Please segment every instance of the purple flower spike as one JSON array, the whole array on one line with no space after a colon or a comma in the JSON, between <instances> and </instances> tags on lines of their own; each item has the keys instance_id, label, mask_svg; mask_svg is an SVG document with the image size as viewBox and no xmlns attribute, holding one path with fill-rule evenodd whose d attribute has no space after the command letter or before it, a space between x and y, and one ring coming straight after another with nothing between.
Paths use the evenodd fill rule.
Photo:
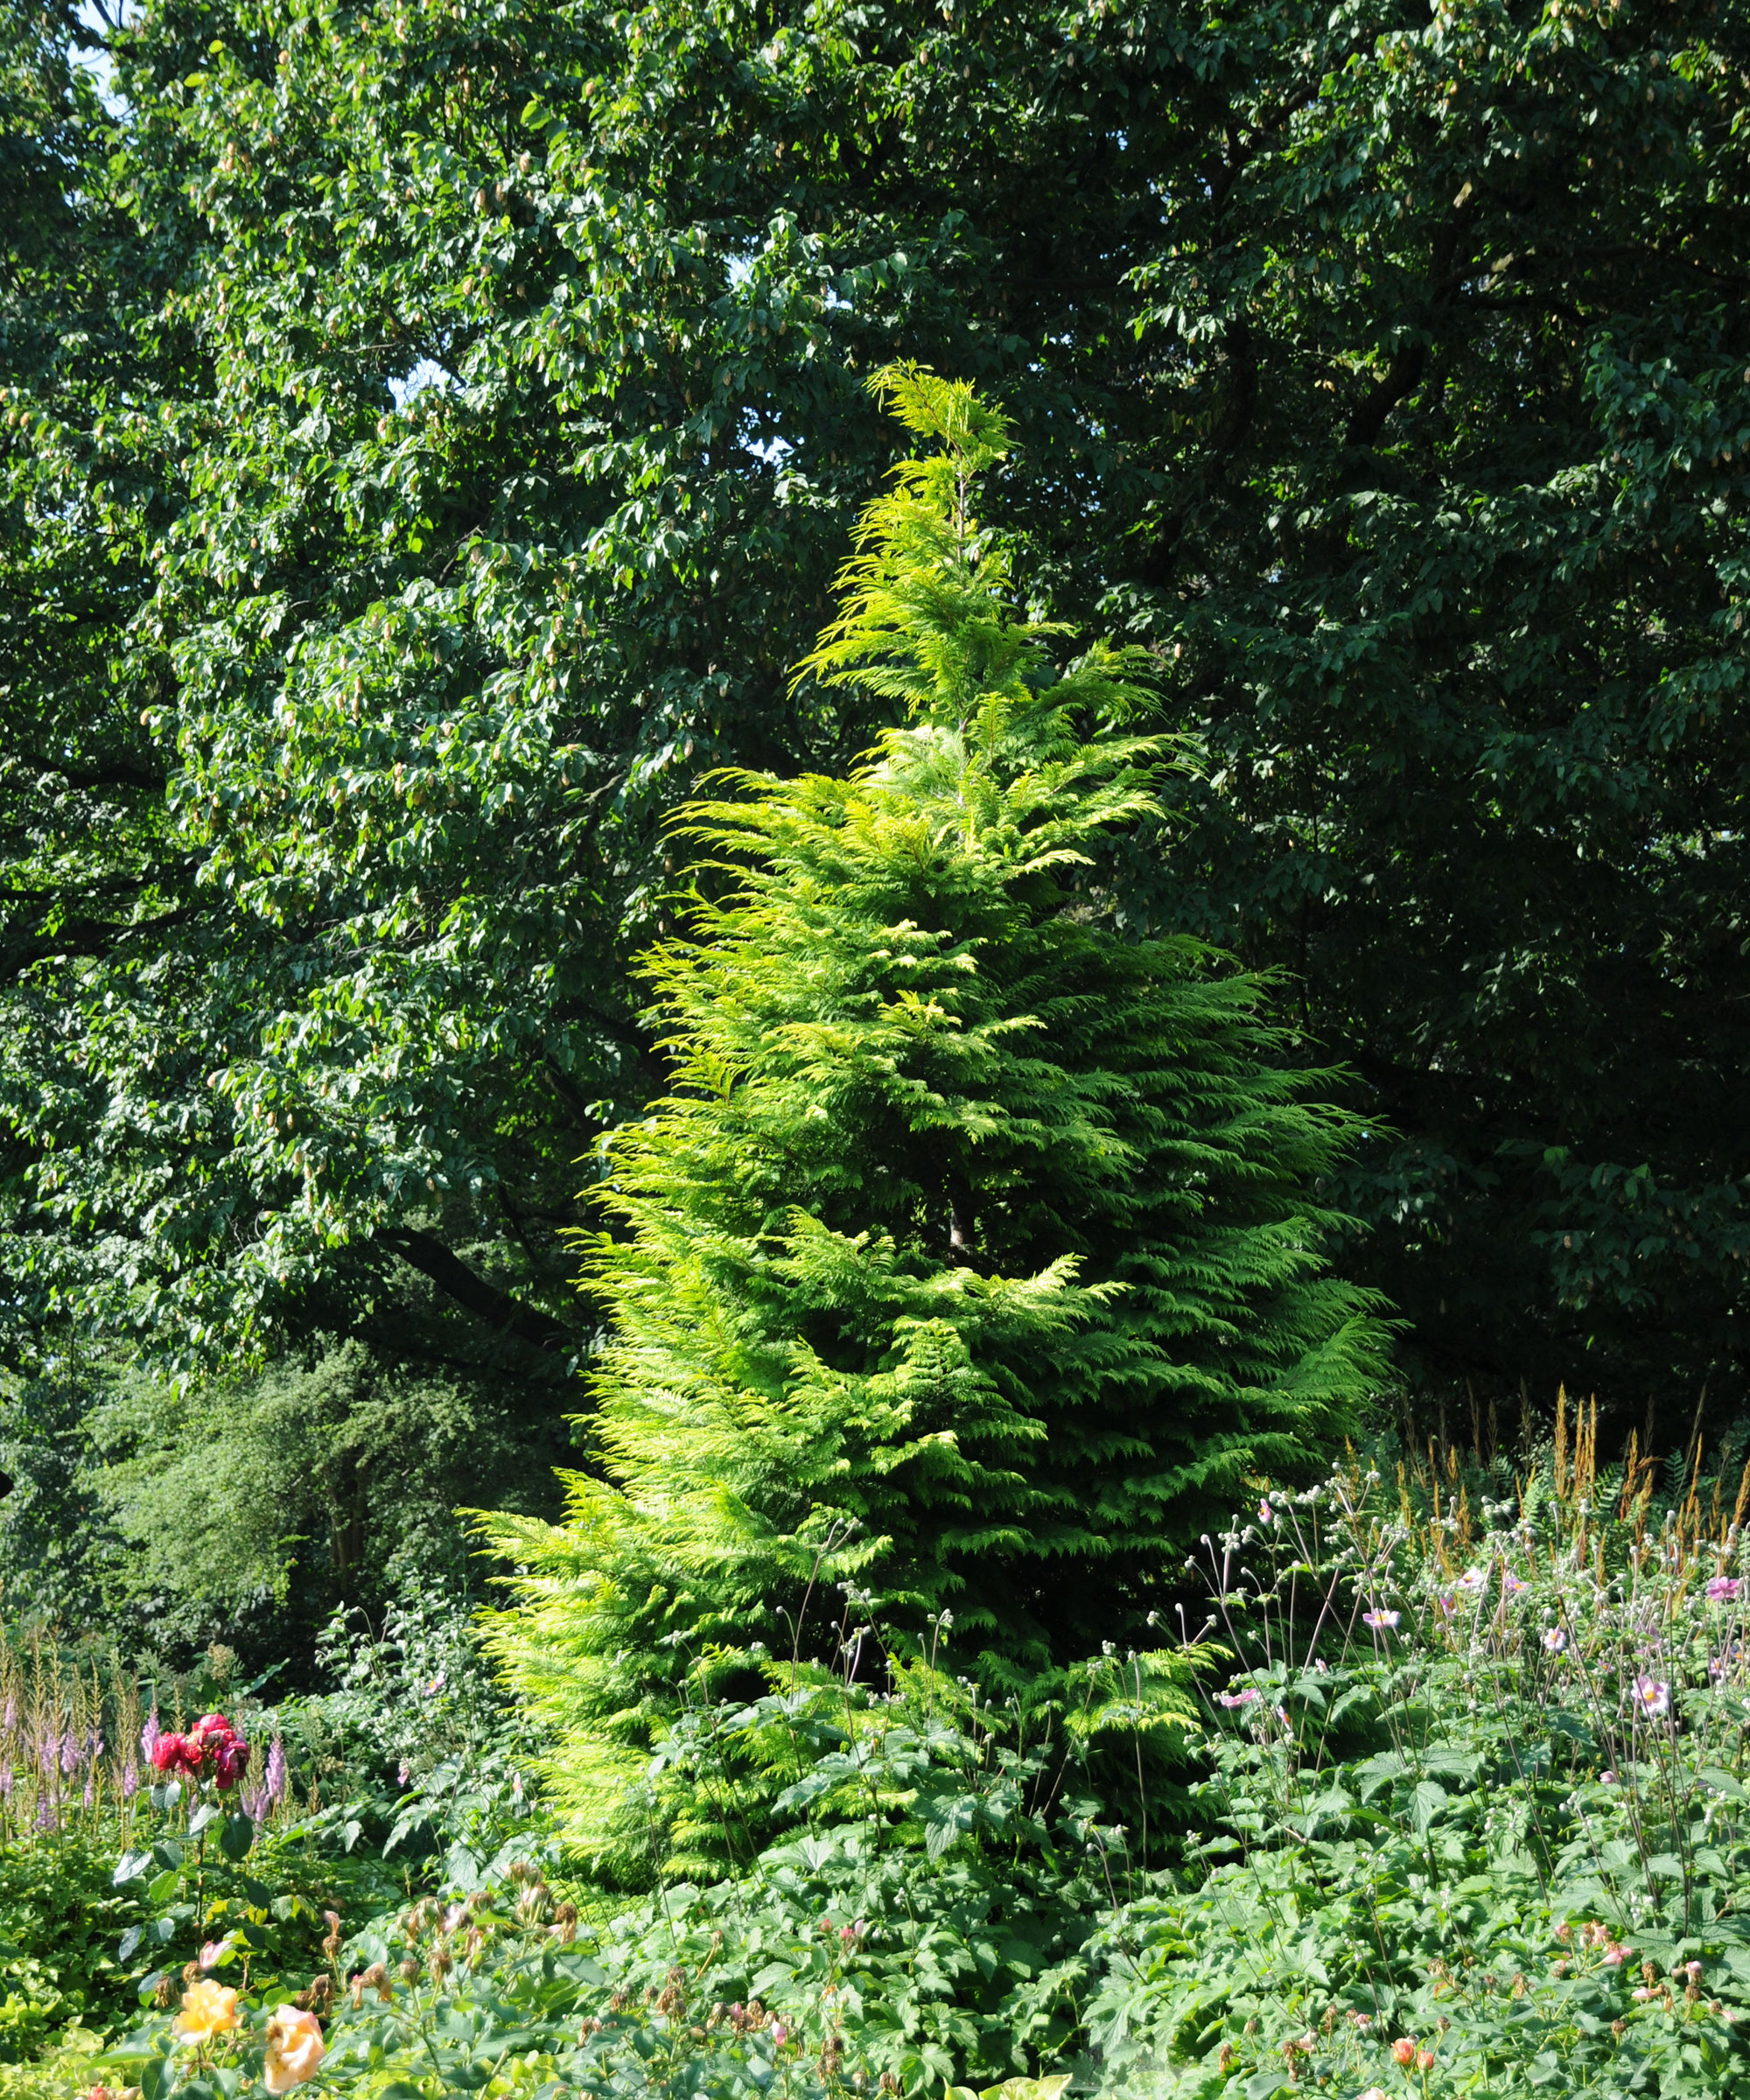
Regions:
<instances>
[{"instance_id":1,"label":"purple flower spike","mask_svg":"<svg viewBox=\"0 0 1750 2100\"><path fill-rule=\"evenodd\" d=\"M121 1777L121 1793L123 1800L131 1800L137 1790L139 1782L138 1770L133 1760L130 1759L124 1765Z\"/></svg>"},{"instance_id":2,"label":"purple flower spike","mask_svg":"<svg viewBox=\"0 0 1750 2100\"><path fill-rule=\"evenodd\" d=\"M72 1776L81 1768L81 1746L73 1732L69 1730L61 1738L60 1747L60 1766L64 1775Z\"/></svg>"},{"instance_id":3,"label":"purple flower spike","mask_svg":"<svg viewBox=\"0 0 1750 2100\"><path fill-rule=\"evenodd\" d=\"M264 1774L265 1793L273 1805L277 1806L284 1802L287 1796L289 1774L281 1737L276 1735L269 1751Z\"/></svg>"},{"instance_id":4,"label":"purple flower spike","mask_svg":"<svg viewBox=\"0 0 1750 2100\"><path fill-rule=\"evenodd\" d=\"M162 1731L157 1709L155 1704L141 1731L140 1744L142 1755L148 1763L151 1761L153 1754L162 1736Z\"/></svg>"},{"instance_id":5,"label":"purple flower spike","mask_svg":"<svg viewBox=\"0 0 1750 2100\"><path fill-rule=\"evenodd\" d=\"M15 1782L12 1768L9 1764L0 1768L0 1801L10 1802L14 1789Z\"/></svg>"}]
</instances>

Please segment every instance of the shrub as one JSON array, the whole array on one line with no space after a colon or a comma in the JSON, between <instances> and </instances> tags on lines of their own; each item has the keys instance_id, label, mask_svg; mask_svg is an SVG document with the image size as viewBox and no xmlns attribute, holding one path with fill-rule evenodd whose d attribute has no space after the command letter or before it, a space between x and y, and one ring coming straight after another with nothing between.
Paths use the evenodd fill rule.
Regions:
<instances>
[{"instance_id":1,"label":"shrub","mask_svg":"<svg viewBox=\"0 0 1750 2100\"><path fill-rule=\"evenodd\" d=\"M888 1696L797 1668L752 1704L696 1707L656 1762L652 1795L690 1794L705 1814L738 1760L788 1782L776 1798L788 1830L712 1886L677 1884L623 1912L586 1914L531 1861L515 1859L477 1886L405 1902L329 1949L330 1967L298 1996L329 2019L324 2078L347 2091L549 2090L748 2094L771 2084L796 2096L933 2087L960 2074L1003 2079L1061 2055L1077 2041L1089 1933L1117 1889L1138 1885L1125 1838L1085 1790L1085 1745L1109 1722L1136 1738L1137 1705L1117 1697L1128 1671L1103 1662L1087 1673L1081 1707L1050 1735L1031 1731L1018 1712L988 1710L972 1686L919 1666ZM165 1983L158 2011L106 2057L105 2071L144 2086L150 2099L258 2073L273 1992L245 1987L235 2026L201 2049L179 2044L169 2024L181 1989ZM1149 1721L1181 1726L1189 1708L1158 1671Z\"/></svg>"},{"instance_id":2,"label":"shrub","mask_svg":"<svg viewBox=\"0 0 1750 2100\"><path fill-rule=\"evenodd\" d=\"M415 1585L385 1608L376 1627L362 1611L336 1610L316 1644L316 1661L332 1690L285 1701L273 1712L308 1808L298 1826L307 1837L335 1837L349 1853L362 1840L388 1861L416 1865L450 1886L476 1887L500 1858L538 1851L547 1836L526 1778L536 1761L528 1730L491 1677L472 1619L453 1596Z\"/></svg>"},{"instance_id":3,"label":"shrub","mask_svg":"<svg viewBox=\"0 0 1750 2100\"><path fill-rule=\"evenodd\" d=\"M1308 2089L1397 2091L1429 2074L1457 2090L1750 2093L1750 1915L1742 1895L1750 1839L1745 1766L1750 1676L1744 1640L1750 1558L1728 1486L1723 1503L1682 1482L1675 1506L1657 1512L1649 1460L1601 1472L1586 1437L1571 1463L1564 1441L1521 1480L1502 1470L1480 1501L1458 1474L1401 1478L1393 1494L1376 1472L1343 1471L1320 1489L1264 1498L1256 1518L1209 1544L1216 1627L1247 1666L1208 1705L1213 1771L1200 1792L1209 1826L1192 1886L1135 1905L1102 1940L1113 1965L1089 2015L1091 2032L1155 2091L1192 2096L1240 2082L1250 2100Z\"/></svg>"},{"instance_id":4,"label":"shrub","mask_svg":"<svg viewBox=\"0 0 1750 2100\"><path fill-rule=\"evenodd\" d=\"M633 1780L676 1701L678 1641L732 1658L757 1637L788 1648L818 1584L857 1580L915 1654L930 1615L951 1608L985 1684L1016 1690L1110 1639L1138 1642L1181 1544L1256 1469L1303 1466L1346 1423L1382 1368L1382 1336L1365 1297L1326 1275L1320 1253L1334 1222L1312 1193L1352 1134L1265 1017L1266 987L1190 940L1146 938L1120 922L1092 867L1116 835L1159 818L1154 789L1167 744L1115 726L1144 704L1138 654L1099 644L1060 671L1044 628L1015 613L1004 556L969 510L970 485L1004 455L1005 425L966 388L897 370L877 382L913 430L939 446L868 510L839 620L808 668L903 704L911 715L849 779L734 776L743 798L695 806L687 835L713 856L682 905L687 929L648 961L673 1069L673 1091L607 1147L602 1199L613 1228L592 1245L585 1278L612 1330L592 1380L592 1474L573 1476L568 1525L486 1519L486 1536L524 1568L495 1644L553 1743L549 1776L578 1838L604 1848L603 1813Z\"/></svg>"}]
</instances>

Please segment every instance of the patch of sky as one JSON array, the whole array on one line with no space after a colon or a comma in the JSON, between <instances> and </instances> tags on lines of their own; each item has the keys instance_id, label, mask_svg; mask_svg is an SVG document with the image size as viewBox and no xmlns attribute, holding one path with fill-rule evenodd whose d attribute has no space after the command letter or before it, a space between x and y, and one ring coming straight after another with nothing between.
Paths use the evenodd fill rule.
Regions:
<instances>
[{"instance_id":1,"label":"patch of sky","mask_svg":"<svg viewBox=\"0 0 1750 2100\"><path fill-rule=\"evenodd\" d=\"M114 68L104 38L125 26L125 0L81 0L74 19L91 38L90 42L74 41L71 47L72 60L91 75L105 109L117 118L127 114L128 104L114 89Z\"/></svg>"},{"instance_id":2,"label":"patch of sky","mask_svg":"<svg viewBox=\"0 0 1750 2100\"><path fill-rule=\"evenodd\" d=\"M422 394L434 388L441 392L455 388L458 383L454 375L430 358L422 358L403 375L389 377L387 382L397 411L404 410L410 402Z\"/></svg>"}]
</instances>

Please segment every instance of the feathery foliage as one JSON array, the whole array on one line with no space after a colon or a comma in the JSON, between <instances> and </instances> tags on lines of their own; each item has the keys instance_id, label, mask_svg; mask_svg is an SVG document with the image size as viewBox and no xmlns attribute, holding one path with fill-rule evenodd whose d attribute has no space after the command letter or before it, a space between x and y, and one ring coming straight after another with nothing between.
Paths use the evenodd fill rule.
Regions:
<instances>
[{"instance_id":1,"label":"feathery foliage","mask_svg":"<svg viewBox=\"0 0 1750 2100\"><path fill-rule=\"evenodd\" d=\"M1145 703L1141 654L1098 643L1060 675L1046 648L1055 631L1016 616L1004 550L975 522L972 485L1004 452L1004 422L969 388L896 368L874 382L932 454L907 463L865 514L842 607L804 670L903 703L906 717L848 779L724 775L734 796L693 805L684 834L706 857L685 902L685 929L647 958L673 1073L668 1096L609 1144L600 1197L613 1228L590 1244L585 1284L607 1315L610 1340L594 1370L593 1474L575 1475L564 1527L496 1517L486 1531L523 1570L497 1639L514 1678L555 1727L560 1796L588 1816L634 1770L692 1652L728 1667L757 1640L818 1656L835 1637L808 1601L835 1583L920 1642L948 1614L981 1680L1015 1691L1142 1628L1185 1544L1260 1470L1293 1472L1339 1432L1382 1366L1382 1330L1367 1297L1326 1274L1321 1253L1334 1222L1312 1193L1352 1133L1265 1016L1266 985L1191 939L1128 940L1088 873L1102 839L1152 819L1169 739L1123 729Z\"/></svg>"}]
</instances>

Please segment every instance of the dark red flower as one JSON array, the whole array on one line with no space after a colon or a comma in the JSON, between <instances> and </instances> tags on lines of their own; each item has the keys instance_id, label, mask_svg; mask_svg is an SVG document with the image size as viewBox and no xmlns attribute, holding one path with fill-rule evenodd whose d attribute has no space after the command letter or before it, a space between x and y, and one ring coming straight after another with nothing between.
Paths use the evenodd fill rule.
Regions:
<instances>
[{"instance_id":1,"label":"dark red flower","mask_svg":"<svg viewBox=\"0 0 1750 2100\"><path fill-rule=\"evenodd\" d=\"M216 1786L220 1792L230 1790L245 1774L249 1756L249 1745L234 1734L217 1745L213 1753Z\"/></svg>"}]
</instances>

